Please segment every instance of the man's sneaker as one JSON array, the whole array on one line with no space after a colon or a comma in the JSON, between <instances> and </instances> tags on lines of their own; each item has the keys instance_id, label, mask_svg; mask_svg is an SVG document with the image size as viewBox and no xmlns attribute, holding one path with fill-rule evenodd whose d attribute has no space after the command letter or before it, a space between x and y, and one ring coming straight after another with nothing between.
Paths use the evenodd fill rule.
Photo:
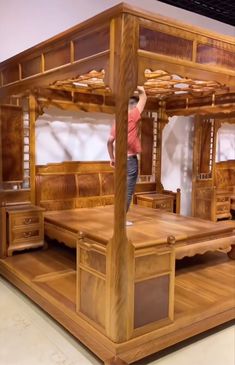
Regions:
<instances>
[{"instance_id":1,"label":"man's sneaker","mask_svg":"<svg viewBox=\"0 0 235 365\"><path fill-rule=\"evenodd\" d=\"M133 224L134 223L130 221L126 221L126 226L132 226Z\"/></svg>"}]
</instances>

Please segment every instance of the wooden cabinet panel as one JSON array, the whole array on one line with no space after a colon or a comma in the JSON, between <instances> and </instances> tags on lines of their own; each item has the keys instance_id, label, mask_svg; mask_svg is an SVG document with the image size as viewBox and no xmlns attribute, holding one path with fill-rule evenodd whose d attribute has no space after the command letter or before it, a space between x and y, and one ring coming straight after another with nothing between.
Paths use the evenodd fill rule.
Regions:
<instances>
[{"instance_id":1,"label":"wooden cabinet panel","mask_svg":"<svg viewBox=\"0 0 235 365\"><path fill-rule=\"evenodd\" d=\"M163 276L157 277L147 280L142 281L135 284L135 294L134 323L134 328L142 327L142 326L164 319L168 318L169 304L170 281L170 277L168 274Z\"/></svg>"},{"instance_id":2,"label":"wooden cabinet panel","mask_svg":"<svg viewBox=\"0 0 235 365\"><path fill-rule=\"evenodd\" d=\"M134 331L141 331L144 333L148 325L160 326L164 323L172 321L174 314L174 282L175 260L174 252L168 247L162 247L158 250L152 250L149 252L142 251L136 252L135 263L135 273L134 296Z\"/></svg>"},{"instance_id":3,"label":"wooden cabinet panel","mask_svg":"<svg viewBox=\"0 0 235 365\"><path fill-rule=\"evenodd\" d=\"M140 49L160 54L190 60L192 59L193 45L193 41L179 37L174 35L168 34L154 30L141 27L140 30L140 42L139 47Z\"/></svg>"},{"instance_id":4,"label":"wooden cabinet panel","mask_svg":"<svg viewBox=\"0 0 235 365\"><path fill-rule=\"evenodd\" d=\"M103 274L106 274L106 260L105 256L98 252L97 251L85 249L81 248L80 253L80 264L87 267L92 269Z\"/></svg>"},{"instance_id":5,"label":"wooden cabinet panel","mask_svg":"<svg viewBox=\"0 0 235 365\"><path fill-rule=\"evenodd\" d=\"M20 107L10 106L2 106L0 110L1 124L1 135L2 157L2 181L5 182L15 181L20 182L23 180L23 123L22 110Z\"/></svg>"},{"instance_id":6,"label":"wooden cabinet panel","mask_svg":"<svg viewBox=\"0 0 235 365\"><path fill-rule=\"evenodd\" d=\"M64 46L64 44L57 47L54 47L44 55L45 59L45 70L49 70L60 66L65 65L70 63L70 47L69 43L65 44Z\"/></svg>"},{"instance_id":7,"label":"wooden cabinet panel","mask_svg":"<svg viewBox=\"0 0 235 365\"><path fill-rule=\"evenodd\" d=\"M106 310L106 254L101 245L97 242L92 242L85 240L77 240L77 289L76 308L77 312L81 313L85 316L101 329L101 328L105 328Z\"/></svg>"},{"instance_id":8,"label":"wooden cabinet panel","mask_svg":"<svg viewBox=\"0 0 235 365\"><path fill-rule=\"evenodd\" d=\"M41 72L41 56L37 56L22 63L22 78L26 78L39 73Z\"/></svg>"},{"instance_id":9,"label":"wooden cabinet panel","mask_svg":"<svg viewBox=\"0 0 235 365\"><path fill-rule=\"evenodd\" d=\"M107 50L109 49L109 26L106 26L98 30L97 28L94 32L95 33L90 33L79 37L74 40L74 56L75 60L80 60L85 58L96 54Z\"/></svg>"},{"instance_id":10,"label":"wooden cabinet panel","mask_svg":"<svg viewBox=\"0 0 235 365\"><path fill-rule=\"evenodd\" d=\"M142 118L141 123L141 145L140 166L140 175L152 175L153 153L153 118Z\"/></svg>"},{"instance_id":11,"label":"wooden cabinet panel","mask_svg":"<svg viewBox=\"0 0 235 365\"><path fill-rule=\"evenodd\" d=\"M145 255L146 256L137 257L135 263L135 276L136 280L139 280L144 278L150 276L161 274L164 272L169 272L171 269L170 257L170 253L168 254L161 255L157 254Z\"/></svg>"},{"instance_id":12,"label":"wooden cabinet panel","mask_svg":"<svg viewBox=\"0 0 235 365\"><path fill-rule=\"evenodd\" d=\"M80 312L82 313L99 325L103 327L105 326L105 307L106 293L105 280L103 280L97 276L83 270L80 270L80 283L81 287L80 308ZM94 300L96 304L94 307Z\"/></svg>"},{"instance_id":13,"label":"wooden cabinet panel","mask_svg":"<svg viewBox=\"0 0 235 365\"><path fill-rule=\"evenodd\" d=\"M234 69L235 65L235 55L234 53L224 49L212 46L213 45L203 44L198 44L197 49L197 62L203 64L218 65L222 67L224 67L228 69Z\"/></svg>"},{"instance_id":14,"label":"wooden cabinet panel","mask_svg":"<svg viewBox=\"0 0 235 365\"><path fill-rule=\"evenodd\" d=\"M3 85L11 83L19 80L19 67L18 63L14 63L16 64L11 65L4 70L2 71L2 75Z\"/></svg>"}]
</instances>

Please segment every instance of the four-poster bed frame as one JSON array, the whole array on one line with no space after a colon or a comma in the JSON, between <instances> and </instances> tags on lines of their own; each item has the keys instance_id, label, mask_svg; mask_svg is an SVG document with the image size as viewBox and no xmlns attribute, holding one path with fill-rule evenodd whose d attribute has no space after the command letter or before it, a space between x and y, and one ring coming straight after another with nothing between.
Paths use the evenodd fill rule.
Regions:
<instances>
[{"instance_id":1,"label":"four-poster bed frame","mask_svg":"<svg viewBox=\"0 0 235 365\"><path fill-rule=\"evenodd\" d=\"M234 94L235 80L235 44L233 39L208 32L144 12L124 4L121 4L83 23L0 64L1 150L2 161L0 175L1 222L0 273L49 313L107 364L120 364L131 363L148 355L234 318L234 264L223 251L227 251L234 259L235 236L233 222L215 223L136 206L131 212L135 224L127 230L125 225L127 126L128 100L138 85L145 85L148 94L147 117L151 119L153 111L158 113L158 141L170 115L178 115L227 113L232 117L235 112ZM35 120L49 104L68 110L100 111L115 114L117 123L116 164L114 173L107 163L67 163L35 168ZM12 229L15 245L27 243L24 248L33 247L41 225L37 205L45 208L45 231L48 236L76 249L77 257L66 247L54 245L8 257L9 235ZM162 191L159 174L161 161L157 158L156 182L146 181L138 191ZM175 276L175 257L179 259L205 253L200 260L180 269ZM13 208L12 226L8 221ZM18 125L19 133L14 132L14 125ZM114 190L112 183L114 174ZM114 209L110 206L114 201Z\"/></svg>"}]
</instances>

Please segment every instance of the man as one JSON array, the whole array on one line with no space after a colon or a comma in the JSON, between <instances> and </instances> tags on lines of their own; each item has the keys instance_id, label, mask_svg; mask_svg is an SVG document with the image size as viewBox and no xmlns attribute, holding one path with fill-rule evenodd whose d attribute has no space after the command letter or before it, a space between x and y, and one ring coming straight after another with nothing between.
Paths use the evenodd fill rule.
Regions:
<instances>
[{"instance_id":1,"label":"man","mask_svg":"<svg viewBox=\"0 0 235 365\"><path fill-rule=\"evenodd\" d=\"M140 140L138 134L139 124L141 117L141 113L143 112L147 99L147 97L144 88L139 85L137 88L139 95L138 97L134 96L130 98L129 102L128 111L128 136L127 159L127 202L126 211L128 211L132 198L134 192L137 179L138 175L138 161L137 156L141 151L141 147ZM115 165L114 145L115 137L115 125L113 125L107 144L108 151L110 158L110 164L113 168ZM132 222L127 221L126 224L127 226L132 225Z\"/></svg>"}]
</instances>

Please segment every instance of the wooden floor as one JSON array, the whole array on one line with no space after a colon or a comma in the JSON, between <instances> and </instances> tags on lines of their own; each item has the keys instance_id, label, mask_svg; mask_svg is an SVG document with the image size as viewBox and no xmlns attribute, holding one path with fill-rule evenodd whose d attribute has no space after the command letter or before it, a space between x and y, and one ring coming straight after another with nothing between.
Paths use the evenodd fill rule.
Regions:
<instances>
[{"instance_id":1,"label":"wooden floor","mask_svg":"<svg viewBox=\"0 0 235 365\"><path fill-rule=\"evenodd\" d=\"M182 260L177 263L175 287L175 320L173 325L159 330L159 334L169 335L176 332L180 334L180 329L187 325L196 321L205 319L212 318L212 322L211 327L220 323L213 324L213 316L219 313L235 311L235 262L227 258L227 255L221 252L216 252ZM44 302L48 302L61 307L62 311L67 312L69 316L77 317L75 310L76 260L74 250L61 246L51 245L48 250L39 250L26 253L17 254L0 261L0 272L44 308L47 308ZM35 300L34 293L27 291L29 287L40 295L41 300ZM120 346L124 354L127 350L126 358L128 361L128 344ZM142 354L136 353L136 359L143 357ZM178 342L178 340L172 339L172 344ZM17 280L12 278L17 276ZM133 340L138 342L138 338ZM164 343L160 349L164 348ZM98 356L102 357L98 351ZM148 354L147 348L145 355ZM90 346L85 342L88 347Z\"/></svg>"},{"instance_id":2,"label":"wooden floor","mask_svg":"<svg viewBox=\"0 0 235 365\"><path fill-rule=\"evenodd\" d=\"M201 256L199 255L189 259L187 258L181 261L177 265L175 287L175 318L176 320L182 316L190 315L193 312L203 313L205 309L226 301L232 300L235 308L235 261L228 259L226 254L216 252L216 253Z\"/></svg>"},{"instance_id":3,"label":"wooden floor","mask_svg":"<svg viewBox=\"0 0 235 365\"><path fill-rule=\"evenodd\" d=\"M235 306L235 261L228 259L226 254L217 252L212 254L187 258L178 262L177 265L175 287L175 318L176 320L182 316L196 312L202 313L205 309L232 299ZM2 260L2 263L28 280L62 303L66 306L75 311L75 289L76 271L75 252L64 247L53 246L48 250L42 251L42 250L21 254Z\"/></svg>"}]
</instances>

